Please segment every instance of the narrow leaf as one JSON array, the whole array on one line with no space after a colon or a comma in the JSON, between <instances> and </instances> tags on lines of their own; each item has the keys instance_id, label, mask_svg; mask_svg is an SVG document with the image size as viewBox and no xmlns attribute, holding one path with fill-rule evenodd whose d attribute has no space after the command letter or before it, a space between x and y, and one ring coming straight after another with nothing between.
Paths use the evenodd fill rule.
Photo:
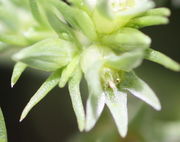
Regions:
<instances>
[{"instance_id":1,"label":"narrow leaf","mask_svg":"<svg viewBox=\"0 0 180 142\"><path fill-rule=\"evenodd\" d=\"M72 29L66 24L59 19L51 10L47 9L47 10L46 14L49 22L51 26L54 30L60 37L61 38L65 39L66 40L75 40L77 42L74 34Z\"/></svg>"},{"instance_id":2,"label":"narrow leaf","mask_svg":"<svg viewBox=\"0 0 180 142\"><path fill-rule=\"evenodd\" d=\"M79 56L76 57L74 57L74 58L69 64L63 71L61 77L59 81L59 87L62 88L64 87L69 79L72 75L76 67L77 69L79 62Z\"/></svg>"},{"instance_id":3,"label":"narrow leaf","mask_svg":"<svg viewBox=\"0 0 180 142\"><path fill-rule=\"evenodd\" d=\"M56 3L56 6L58 9L62 14L67 22L72 26L77 29L82 30L83 33L88 37L93 40L94 40L98 37L97 36L94 25L91 19L87 13L85 11L71 7L66 4L63 2L60 1Z\"/></svg>"},{"instance_id":4,"label":"narrow leaf","mask_svg":"<svg viewBox=\"0 0 180 142\"><path fill-rule=\"evenodd\" d=\"M180 64L176 62L164 54L152 49L147 49L146 51L145 58L148 60L155 62L164 66L165 67L174 71L180 71Z\"/></svg>"},{"instance_id":5,"label":"narrow leaf","mask_svg":"<svg viewBox=\"0 0 180 142\"><path fill-rule=\"evenodd\" d=\"M80 91L80 84L82 76L82 74L81 70L77 68L74 73L72 77L69 82L69 90L72 103L75 114L77 119L78 125L80 131L83 131L85 127L85 114L82 101Z\"/></svg>"},{"instance_id":6,"label":"narrow leaf","mask_svg":"<svg viewBox=\"0 0 180 142\"><path fill-rule=\"evenodd\" d=\"M1 112L1 107L0 109L0 142L7 142L7 135L5 123L2 111Z\"/></svg>"},{"instance_id":7,"label":"narrow leaf","mask_svg":"<svg viewBox=\"0 0 180 142\"><path fill-rule=\"evenodd\" d=\"M27 67L27 65L23 63L20 62L16 63L16 65L14 67L11 79L11 87L13 87L16 83L20 77L21 75Z\"/></svg>"},{"instance_id":8,"label":"narrow leaf","mask_svg":"<svg viewBox=\"0 0 180 142\"><path fill-rule=\"evenodd\" d=\"M159 110L161 109L161 106L159 100L151 88L142 80L136 76L133 72L128 72L130 73L124 73L124 76L122 78L122 83L120 83L120 89L125 89L135 96L142 100L153 107L154 109Z\"/></svg>"},{"instance_id":9,"label":"narrow leaf","mask_svg":"<svg viewBox=\"0 0 180 142\"><path fill-rule=\"evenodd\" d=\"M127 25L129 27L138 28L142 28L144 27L157 25L166 24L169 22L168 18L163 16L142 16L144 17L139 17L131 20Z\"/></svg>"},{"instance_id":10,"label":"narrow leaf","mask_svg":"<svg viewBox=\"0 0 180 142\"><path fill-rule=\"evenodd\" d=\"M126 71L130 71L134 68L135 68L140 65L144 56L144 51L142 50L134 50L136 51L127 52L120 55L115 55L107 56L109 57L105 58L105 61L106 59L105 64L108 66L115 69L120 70Z\"/></svg>"},{"instance_id":11,"label":"narrow leaf","mask_svg":"<svg viewBox=\"0 0 180 142\"><path fill-rule=\"evenodd\" d=\"M165 7L161 8L157 8L151 9L144 13L144 15L148 15L148 16L152 15L156 16L154 15L165 16L170 16L171 12L168 8L163 8Z\"/></svg>"},{"instance_id":12,"label":"narrow leaf","mask_svg":"<svg viewBox=\"0 0 180 142\"><path fill-rule=\"evenodd\" d=\"M58 84L61 72L61 70L58 70L52 74L41 86L38 90L30 100L23 111L21 116L20 121L22 121L27 115L32 108L46 96L54 87Z\"/></svg>"},{"instance_id":13,"label":"narrow leaf","mask_svg":"<svg viewBox=\"0 0 180 142\"><path fill-rule=\"evenodd\" d=\"M127 94L123 92L115 91L111 92L113 93L106 93L106 103L110 111L111 112L114 119L119 132L123 138L124 137L125 137L127 133L128 125L128 118L127 101Z\"/></svg>"}]
</instances>

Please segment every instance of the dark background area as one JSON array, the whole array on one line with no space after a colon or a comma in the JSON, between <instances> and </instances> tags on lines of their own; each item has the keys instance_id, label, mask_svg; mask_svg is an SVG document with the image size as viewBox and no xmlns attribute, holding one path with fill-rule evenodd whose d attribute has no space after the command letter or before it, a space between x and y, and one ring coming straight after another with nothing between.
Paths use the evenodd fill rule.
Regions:
<instances>
[{"instance_id":1,"label":"dark background area","mask_svg":"<svg viewBox=\"0 0 180 142\"><path fill-rule=\"evenodd\" d=\"M34 108L23 122L19 123L19 118L24 107L34 93L44 81L47 75L40 72L36 72L31 70L27 70L22 76L17 85L13 88L10 87L10 80L13 66L1 65L0 70L0 105L4 114L5 119L7 127L8 136L9 142L62 142L68 139L72 135L79 133L77 127L75 116L71 105L70 98L67 91L67 88L61 89L57 88L52 91ZM180 120L180 115L178 109L173 109L174 106L178 107L180 92L179 90L180 86L180 77L179 73L172 72L164 68L159 65L145 61L142 66L137 69L138 75L148 82L158 95L162 103L163 108L163 112L153 112L157 115L155 116L165 120ZM151 47L164 53L179 62L180 62L180 9L174 9L168 4L167 6L171 8L172 14L170 18L170 24L163 26L159 26L149 27L142 30L151 37L153 42ZM112 119L111 117L108 119Z\"/></svg>"}]
</instances>

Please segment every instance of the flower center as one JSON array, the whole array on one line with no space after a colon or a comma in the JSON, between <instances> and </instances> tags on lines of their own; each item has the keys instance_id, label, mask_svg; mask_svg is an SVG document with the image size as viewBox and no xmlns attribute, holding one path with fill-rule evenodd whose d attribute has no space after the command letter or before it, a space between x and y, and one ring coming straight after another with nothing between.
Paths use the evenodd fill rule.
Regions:
<instances>
[{"instance_id":1,"label":"flower center","mask_svg":"<svg viewBox=\"0 0 180 142\"><path fill-rule=\"evenodd\" d=\"M136 2L136 0L113 0L111 4L112 8L114 12L119 12L128 10L134 6L135 6Z\"/></svg>"}]
</instances>

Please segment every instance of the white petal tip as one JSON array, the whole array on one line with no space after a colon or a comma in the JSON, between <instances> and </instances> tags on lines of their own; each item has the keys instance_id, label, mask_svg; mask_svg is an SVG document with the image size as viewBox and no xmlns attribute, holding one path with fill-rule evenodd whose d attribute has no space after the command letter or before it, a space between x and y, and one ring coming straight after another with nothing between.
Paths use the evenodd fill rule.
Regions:
<instances>
[{"instance_id":1,"label":"white petal tip","mask_svg":"<svg viewBox=\"0 0 180 142\"><path fill-rule=\"evenodd\" d=\"M11 88L13 88L15 84L13 83L11 83Z\"/></svg>"}]
</instances>

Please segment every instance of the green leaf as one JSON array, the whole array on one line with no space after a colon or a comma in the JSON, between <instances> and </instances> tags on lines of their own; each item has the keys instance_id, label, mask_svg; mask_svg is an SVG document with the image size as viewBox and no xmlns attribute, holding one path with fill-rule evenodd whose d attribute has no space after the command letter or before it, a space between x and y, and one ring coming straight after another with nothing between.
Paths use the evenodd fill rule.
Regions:
<instances>
[{"instance_id":1,"label":"green leaf","mask_svg":"<svg viewBox=\"0 0 180 142\"><path fill-rule=\"evenodd\" d=\"M73 75L69 81L68 85L69 89L69 91L73 107L77 120L79 129L81 131L83 131L85 127L85 114L82 101L80 92L80 88L79 88L82 76L82 73L80 69L78 68L74 71Z\"/></svg>"},{"instance_id":2,"label":"green leaf","mask_svg":"<svg viewBox=\"0 0 180 142\"><path fill-rule=\"evenodd\" d=\"M95 27L91 19L87 13L85 11L71 7L66 4L63 2L60 1L56 3L56 6L58 9L62 14L67 22L70 24L76 29L82 30L83 33L88 37L93 40L95 40L97 37L96 30L95 32Z\"/></svg>"},{"instance_id":3,"label":"green leaf","mask_svg":"<svg viewBox=\"0 0 180 142\"><path fill-rule=\"evenodd\" d=\"M122 28L117 32L110 35L105 36L102 38L102 42L108 46L109 46L117 50L123 51L127 51L136 49L140 48L142 49L147 48L149 47L151 43L151 39L147 36L138 30L131 28Z\"/></svg>"},{"instance_id":4,"label":"green leaf","mask_svg":"<svg viewBox=\"0 0 180 142\"><path fill-rule=\"evenodd\" d=\"M120 89L124 89L128 91L132 94L138 98L142 100L153 107L154 109L159 110L161 109L161 106L159 101L157 97L151 88L142 80L135 75L135 73L131 72L127 73L124 73L122 77L122 80L120 84Z\"/></svg>"},{"instance_id":5,"label":"green leaf","mask_svg":"<svg viewBox=\"0 0 180 142\"><path fill-rule=\"evenodd\" d=\"M106 103L114 119L119 132L123 138L124 137L125 137L127 133L128 125L128 118L127 101L127 94L123 92L120 92L116 90L114 90L114 91L110 93L111 92L107 92L106 95Z\"/></svg>"},{"instance_id":6,"label":"green leaf","mask_svg":"<svg viewBox=\"0 0 180 142\"><path fill-rule=\"evenodd\" d=\"M156 16L145 16L133 19L127 24L128 27L137 28L142 28L144 27L157 25L166 24L169 22L168 18L167 18L163 16L158 16L158 15Z\"/></svg>"},{"instance_id":7,"label":"green leaf","mask_svg":"<svg viewBox=\"0 0 180 142\"><path fill-rule=\"evenodd\" d=\"M153 8L155 9L151 9L144 13L143 15L146 15L151 16L149 15L154 16L156 15L161 16L170 16L171 12L168 8Z\"/></svg>"},{"instance_id":8,"label":"green leaf","mask_svg":"<svg viewBox=\"0 0 180 142\"><path fill-rule=\"evenodd\" d=\"M46 96L54 87L58 84L61 73L61 70L58 70L56 71L51 75L49 77L41 86L38 90L30 100L23 111L21 116L20 121L22 121L27 115L32 108Z\"/></svg>"},{"instance_id":9,"label":"green leaf","mask_svg":"<svg viewBox=\"0 0 180 142\"><path fill-rule=\"evenodd\" d=\"M67 40L72 40L76 42L74 43L78 43L78 42L76 38L74 33L73 32L72 28L71 28L66 24L59 19L51 10L47 9L47 10L46 14L49 22L51 26L54 30L59 36L61 38Z\"/></svg>"},{"instance_id":10,"label":"green leaf","mask_svg":"<svg viewBox=\"0 0 180 142\"><path fill-rule=\"evenodd\" d=\"M142 50L136 50L134 51L123 53L119 55L111 55L105 58L105 65L107 65L107 66L118 70L129 71L130 71L140 65L144 56L144 51Z\"/></svg>"},{"instance_id":11,"label":"green leaf","mask_svg":"<svg viewBox=\"0 0 180 142\"><path fill-rule=\"evenodd\" d=\"M27 67L27 65L23 63L20 62L16 63L16 65L14 67L11 79L11 87L13 87L16 83L20 77L21 75Z\"/></svg>"},{"instance_id":12,"label":"green leaf","mask_svg":"<svg viewBox=\"0 0 180 142\"><path fill-rule=\"evenodd\" d=\"M72 75L75 69L78 67L79 63L79 56L76 56L63 71L59 82L59 87L62 88L66 85L67 82Z\"/></svg>"},{"instance_id":13,"label":"green leaf","mask_svg":"<svg viewBox=\"0 0 180 142\"><path fill-rule=\"evenodd\" d=\"M1 112L1 107L0 109L0 142L7 142L7 136L5 123L2 111Z\"/></svg>"},{"instance_id":14,"label":"green leaf","mask_svg":"<svg viewBox=\"0 0 180 142\"><path fill-rule=\"evenodd\" d=\"M54 71L68 64L72 59L76 51L75 52L76 48L75 49L74 45L67 41L59 39L60 38L51 38L39 42L29 47L23 49L14 55L13 58L16 61L20 61L26 64L31 67L42 70L47 71Z\"/></svg>"},{"instance_id":15,"label":"green leaf","mask_svg":"<svg viewBox=\"0 0 180 142\"><path fill-rule=\"evenodd\" d=\"M159 52L152 49L147 49L146 51L145 58L148 60L155 62L164 66L165 67L174 71L180 71L180 64L176 62L167 56L162 53Z\"/></svg>"}]
</instances>

